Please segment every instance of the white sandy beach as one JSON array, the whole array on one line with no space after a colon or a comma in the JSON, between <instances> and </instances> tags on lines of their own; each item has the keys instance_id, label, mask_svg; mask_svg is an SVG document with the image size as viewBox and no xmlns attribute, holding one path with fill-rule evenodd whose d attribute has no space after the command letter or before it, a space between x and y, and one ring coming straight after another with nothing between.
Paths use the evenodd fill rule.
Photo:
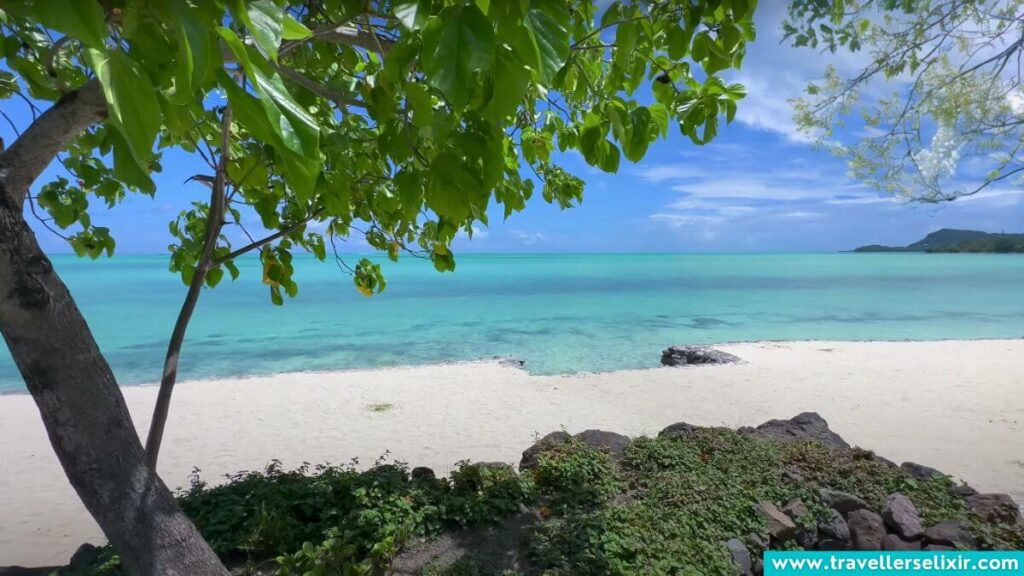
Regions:
<instances>
[{"instance_id":1,"label":"white sandy beach","mask_svg":"<svg viewBox=\"0 0 1024 576\"><path fill-rule=\"evenodd\" d=\"M355 457L367 465L387 450L394 458L444 472L460 459L515 462L537 435L563 428L573 433L593 427L633 435L654 434L670 423L684 421L701 425L753 426L771 418L789 418L802 411L817 411L850 443L869 448L896 462L911 460L952 473L984 491L1006 492L1024 502L1024 340L921 342L813 342L737 344L719 347L746 360L740 365L622 371L612 373L535 377L523 371L489 362L349 372L284 374L257 378L182 383L177 388L161 456L160 474L171 487L183 486L194 466L209 480L237 470L260 468L275 457L291 467L305 461L343 463ZM34 404L28 395L0 396L0 566L60 564L84 541L101 542L103 536L79 503L52 452ZM123 390L140 430L146 430L157 388L146 385ZM374 413L368 404L393 403L391 410Z\"/></svg>"}]
</instances>

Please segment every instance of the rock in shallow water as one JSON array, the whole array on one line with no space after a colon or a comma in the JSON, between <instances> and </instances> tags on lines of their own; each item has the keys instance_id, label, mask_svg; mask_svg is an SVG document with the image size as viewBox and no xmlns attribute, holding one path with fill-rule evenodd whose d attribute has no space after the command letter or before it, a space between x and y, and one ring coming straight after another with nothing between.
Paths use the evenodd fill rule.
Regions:
<instances>
[{"instance_id":1,"label":"rock in shallow water","mask_svg":"<svg viewBox=\"0 0 1024 576\"><path fill-rule=\"evenodd\" d=\"M722 364L737 363L742 360L737 356L704 346L672 346L662 352L661 363L667 366L680 366L706 364Z\"/></svg>"}]
</instances>

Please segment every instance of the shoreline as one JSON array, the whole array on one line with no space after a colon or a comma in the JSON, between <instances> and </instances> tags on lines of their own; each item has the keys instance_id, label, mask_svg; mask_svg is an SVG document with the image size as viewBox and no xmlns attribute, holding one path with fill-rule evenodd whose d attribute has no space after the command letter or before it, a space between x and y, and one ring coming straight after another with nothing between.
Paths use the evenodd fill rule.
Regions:
<instances>
[{"instance_id":1,"label":"shoreline","mask_svg":"<svg viewBox=\"0 0 1024 576\"><path fill-rule=\"evenodd\" d=\"M769 419L789 418L802 411L818 411L844 439L897 462L912 461L955 475L983 491L1005 492L1024 502L1024 385L1016 376L1024 372L1024 339L1011 339L880 341L763 341L712 345L743 358L742 364L680 368L657 368L535 376L495 359L325 372L305 372L187 381L176 386L159 473L171 488L185 486L193 466L202 469L202 478L214 482L227 473L261 468L275 457L291 468L305 461L343 463L357 457L364 466L389 450L392 458L446 473L460 460L517 462L521 452L539 435L563 428L574 433L593 427L631 435L652 434L679 420L698 425L755 426ZM0 459L7 469L0 475L0 564L44 565L64 562L80 543L103 539L76 497L53 454L31 398L23 393L0 395ZM145 431L157 386L142 384L122 388L138 430ZM387 411L370 410L372 404L391 404Z\"/></svg>"},{"instance_id":2,"label":"shoreline","mask_svg":"<svg viewBox=\"0 0 1024 576\"><path fill-rule=\"evenodd\" d=\"M498 355L493 357L482 357L474 359L437 361L418 364L398 364L383 366L344 368L321 370L274 372L205 377L180 381L175 385L188 384L198 384L206 382L240 382L248 380L261 380L286 375L307 375L321 377L341 376L352 373L379 372L465 365L490 364L501 364L505 361L524 361L526 366L514 368L524 372L533 377L554 377L611 374L619 372L630 372L661 369L662 365L658 363L648 367L618 369L599 371L582 370L574 372L548 373L532 373L528 368L529 362L514 355ZM862 344L968 342L1007 342L1024 341L1024 335L1016 337L937 338L931 339L906 338L893 340L877 339L824 340L820 339L736 340L706 343L681 343L675 345L690 345L722 348L756 344L794 344L839 343ZM159 387L160 381L149 381L139 383L118 385L122 389ZM0 390L0 398L7 396L29 396L29 391L22 389L17 390ZM657 360L659 352L653 356ZM665 344L666 348L674 344Z\"/></svg>"}]
</instances>

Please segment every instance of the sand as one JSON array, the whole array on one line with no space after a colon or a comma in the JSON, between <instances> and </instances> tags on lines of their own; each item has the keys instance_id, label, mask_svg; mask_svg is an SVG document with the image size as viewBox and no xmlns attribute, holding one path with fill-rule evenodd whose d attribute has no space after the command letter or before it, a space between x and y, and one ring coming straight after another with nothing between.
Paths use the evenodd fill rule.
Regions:
<instances>
[{"instance_id":1,"label":"sand","mask_svg":"<svg viewBox=\"0 0 1024 576\"><path fill-rule=\"evenodd\" d=\"M170 487L184 486L194 466L209 480L241 469L259 469L276 457L289 467L306 461L344 463L354 458L367 465L389 450L391 458L445 472L459 459L515 462L537 435L563 428L573 433L593 427L632 435L651 434L678 420L700 425L752 426L773 418L787 418L803 411L817 411L848 441L898 462L909 460L932 466L963 479L982 490L1010 493L1018 502L1024 501L1024 340L989 341L748 343L719 347L746 360L739 365L655 369L561 376L532 376L521 370L489 362L329 373L301 373L252 378L181 383L177 388L161 456L160 473ZM31 397L7 395L0 400L0 565L39 565L61 563L84 541L102 542L102 536L68 484L50 446ZM123 390L139 429L145 431L157 388L144 385ZM372 404L392 404L386 411L370 410Z\"/></svg>"}]
</instances>

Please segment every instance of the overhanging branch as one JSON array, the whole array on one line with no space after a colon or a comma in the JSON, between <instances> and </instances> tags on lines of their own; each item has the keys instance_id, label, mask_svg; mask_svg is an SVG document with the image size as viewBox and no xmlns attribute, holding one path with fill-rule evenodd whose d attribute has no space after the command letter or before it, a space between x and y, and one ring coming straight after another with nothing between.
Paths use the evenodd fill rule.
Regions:
<instances>
[{"instance_id":1,"label":"overhanging branch","mask_svg":"<svg viewBox=\"0 0 1024 576\"><path fill-rule=\"evenodd\" d=\"M36 119L0 156L0 187L4 196L0 201L7 201L20 209L23 205L29 187L58 154L67 147L70 142L91 126L106 119L107 107L101 86L95 78L85 83L80 89L67 94Z\"/></svg>"}]
</instances>

